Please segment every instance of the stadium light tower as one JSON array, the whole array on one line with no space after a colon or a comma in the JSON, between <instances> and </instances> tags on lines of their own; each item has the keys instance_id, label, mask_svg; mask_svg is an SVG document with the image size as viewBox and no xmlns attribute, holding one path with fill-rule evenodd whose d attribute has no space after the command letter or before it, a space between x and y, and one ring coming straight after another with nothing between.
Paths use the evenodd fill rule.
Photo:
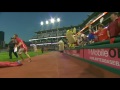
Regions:
<instances>
[{"instance_id":1,"label":"stadium light tower","mask_svg":"<svg viewBox=\"0 0 120 90\"><path fill-rule=\"evenodd\" d=\"M50 18L52 19L50 20L53 25L55 21L55 19L54 18Z\"/></svg>"},{"instance_id":2,"label":"stadium light tower","mask_svg":"<svg viewBox=\"0 0 120 90\"><path fill-rule=\"evenodd\" d=\"M46 22L47 28L45 29L48 29L49 21L47 19Z\"/></svg>"},{"instance_id":3,"label":"stadium light tower","mask_svg":"<svg viewBox=\"0 0 120 90\"><path fill-rule=\"evenodd\" d=\"M60 18L57 18L57 22L60 22Z\"/></svg>"},{"instance_id":4,"label":"stadium light tower","mask_svg":"<svg viewBox=\"0 0 120 90\"><path fill-rule=\"evenodd\" d=\"M42 20L41 22L41 26L43 26L44 22Z\"/></svg>"},{"instance_id":5,"label":"stadium light tower","mask_svg":"<svg viewBox=\"0 0 120 90\"><path fill-rule=\"evenodd\" d=\"M57 26L57 43L58 41L58 29L60 26L60 18L57 18L58 25Z\"/></svg>"},{"instance_id":6,"label":"stadium light tower","mask_svg":"<svg viewBox=\"0 0 120 90\"><path fill-rule=\"evenodd\" d=\"M47 20L46 22L47 26L49 23Z\"/></svg>"},{"instance_id":7,"label":"stadium light tower","mask_svg":"<svg viewBox=\"0 0 120 90\"><path fill-rule=\"evenodd\" d=\"M52 24L52 30L54 27L55 19L53 18L51 18L50 21Z\"/></svg>"},{"instance_id":8,"label":"stadium light tower","mask_svg":"<svg viewBox=\"0 0 120 90\"><path fill-rule=\"evenodd\" d=\"M40 23L42 27L42 31L43 29L44 22L42 20L41 23Z\"/></svg>"}]
</instances>

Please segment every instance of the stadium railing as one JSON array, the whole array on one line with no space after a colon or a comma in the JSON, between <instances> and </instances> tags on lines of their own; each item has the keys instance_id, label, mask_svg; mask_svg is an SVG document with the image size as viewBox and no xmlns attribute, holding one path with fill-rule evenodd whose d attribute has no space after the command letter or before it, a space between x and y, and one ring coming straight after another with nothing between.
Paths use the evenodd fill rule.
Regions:
<instances>
[{"instance_id":1,"label":"stadium railing","mask_svg":"<svg viewBox=\"0 0 120 90\"><path fill-rule=\"evenodd\" d=\"M110 44L110 40L105 40L105 41L93 43L94 44L90 44L87 46L92 46L105 44ZM117 38L116 37L114 43L116 43L120 42L120 37Z\"/></svg>"}]
</instances>

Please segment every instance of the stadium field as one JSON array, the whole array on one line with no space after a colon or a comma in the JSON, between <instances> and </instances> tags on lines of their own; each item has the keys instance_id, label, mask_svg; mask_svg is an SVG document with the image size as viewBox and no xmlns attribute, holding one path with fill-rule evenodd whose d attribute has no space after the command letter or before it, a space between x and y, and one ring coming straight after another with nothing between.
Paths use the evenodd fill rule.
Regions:
<instances>
[{"instance_id":1,"label":"stadium field","mask_svg":"<svg viewBox=\"0 0 120 90\"><path fill-rule=\"evenodd\" d=\"M13 62L18 60L22 60L20 58L16 58L13 53L12 56L13 56L12 59L9 59L9 52L1 52L0 55L0 62L3 61L9 61ZM28 52L28 54L32 57L37 56L37 53L36 53L32 51ZM27 57L24 53L21 55L25 58L27 58ZM39 55L41 55L42 53L39 49L38 54ZM48 52L44 52L43 54L46 53Z\"/></svg>"}]
</instances>

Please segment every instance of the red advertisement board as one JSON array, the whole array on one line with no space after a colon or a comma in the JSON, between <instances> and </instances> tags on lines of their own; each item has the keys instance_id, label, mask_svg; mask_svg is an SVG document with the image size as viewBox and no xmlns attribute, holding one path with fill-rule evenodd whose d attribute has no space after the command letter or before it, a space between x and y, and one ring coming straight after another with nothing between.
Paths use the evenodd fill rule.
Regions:
<instances>
[{"instance_id":1,"label":"red advertisement board","mask_svg":"<svg viewBox=\"0 0 120 90\"><path fill-rule=\"evenodd\" d=\"M112 67L113 68L120 69L120 54L119 49L115 48L110 49L112 48L103 48L105 49L101 48L103 49L84 49L84 59L90 60L90 61L99 63L100 64L101 64Z\"/></svg>"}]
</instances>

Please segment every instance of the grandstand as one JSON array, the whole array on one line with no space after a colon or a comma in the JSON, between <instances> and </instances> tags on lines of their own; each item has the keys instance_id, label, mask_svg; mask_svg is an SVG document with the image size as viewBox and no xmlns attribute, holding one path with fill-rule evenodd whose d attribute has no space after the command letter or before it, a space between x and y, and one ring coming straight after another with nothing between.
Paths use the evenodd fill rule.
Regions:
<instances>
[{"instance_id":1,"label":"grandstand","mask_svg":"<svg viewBox=\"0 0 120 90\"><path fill-rule=\"evenodd\" d=\"M90 15L89 15L87 19L85 20L84 21L82 24L75 26L66 27L47 30L42 30L41 32L41 30L37 32L35 32L35 36L30 39L31 43L32 42L36 41L37 45L44 45L44 46L49 48L51 50L56 50L58 49L57 44L57 42L61 39L63 39L64 42L66 42L65 34L67 30L72 28L74 27L76 28L76 32L80 32L79 31L87 35L89 32L89 28L88 28L89 26L87 25L91 24L91 29L95 31L97 30L97 26L100 22L100 19L103 18L104 18L102 23L106 26L104 27L108 26L108 25L110 21L110 16L111 12L94 12Z\"/></svg>"},{"instance_id":2,"label":"grandstand","mask_svg":"<svg viewBox=\"0 0 120 90\"><path fill-rule=\"evenodd\" d=\"M71 27L66 27L55 29L48 30L44 30L36 32L35 33L36 35L30 39L31 42L35 42L34 41L38 44L36 45L44 45L44 47L49 47L49 50L57 50L58 49L57 44L58 41L62 39L65 43L66 42L66 38L65 35L67 30L75 27L77 32L81 29L80 28L79 26L69 26Z\"/></svg>"}]
</instances>

